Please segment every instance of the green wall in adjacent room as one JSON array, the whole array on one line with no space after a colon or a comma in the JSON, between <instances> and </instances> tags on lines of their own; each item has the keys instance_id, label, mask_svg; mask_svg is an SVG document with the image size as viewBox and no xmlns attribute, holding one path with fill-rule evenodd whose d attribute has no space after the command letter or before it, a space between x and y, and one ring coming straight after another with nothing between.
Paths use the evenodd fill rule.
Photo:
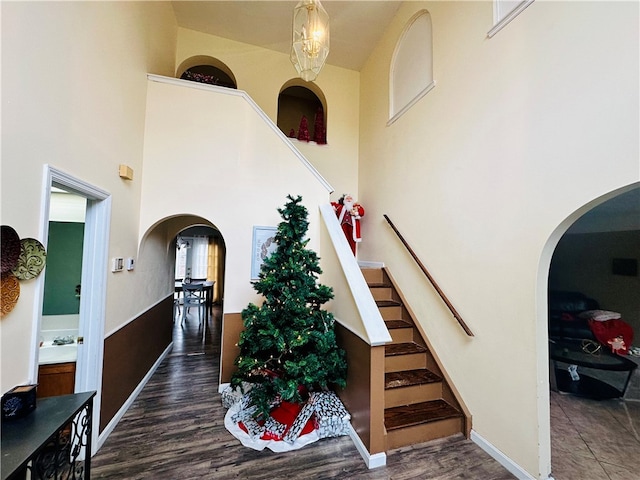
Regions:
<instances>
[{"instance_id":1,"label":"green wall in adjacent room","mask_svg":"<svg viewBox=\"0 0 640 480\"><path fill-rule=\"evenodd\" d=\"M82 257L84 230L84 223L66 222L50 222L49 227L43 308L43 315L62 315L79 313L80 298L76 296L76 286L81 284Z\"/></svg>"}]
</instances>

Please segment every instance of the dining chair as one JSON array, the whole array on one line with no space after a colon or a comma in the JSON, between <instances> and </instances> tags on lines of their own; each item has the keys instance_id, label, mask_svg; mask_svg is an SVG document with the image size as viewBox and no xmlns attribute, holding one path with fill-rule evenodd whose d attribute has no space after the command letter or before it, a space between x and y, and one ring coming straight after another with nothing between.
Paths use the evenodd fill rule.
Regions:
<instances>
[{"instance_id":1,"label":"dining chair","mask_svg":"<svg viewBox=\"0 0 640 480\"><path fill-rule=\"evenodd\" d=\"M190 307L198 307L198 314L199 322L202 323L202 315L203 311L206 307L204 289L203 284L182 283L183 292L182 301L183 307L181 321L181 325L186 318L187 312Z\"/></svg>"}]
</instances>

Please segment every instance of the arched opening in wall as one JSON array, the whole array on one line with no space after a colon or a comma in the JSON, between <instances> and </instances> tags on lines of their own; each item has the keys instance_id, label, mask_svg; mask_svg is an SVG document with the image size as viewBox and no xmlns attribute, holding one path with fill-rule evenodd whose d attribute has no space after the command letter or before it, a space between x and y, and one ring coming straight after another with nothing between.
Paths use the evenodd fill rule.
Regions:
<instances>
[{"instance_id":1,"label":"arched opening in wall","mask_svg":"<svg viewBox=\"0 0 640 480\"><path fill-rule=\"evenodd\" d=\"M172 294L174 302L174 325L173 336L180 335L180 341L184 340L183 336L196 328L197 342L191 347L200 349L205 347L205 341L220 341L222 308L224 300L226 253L226 246L223 235L214 223L202 217L193 215L180 215L160 220L149 229L142 239L138 263L141 268L150 269L149 265L153 263L153 286L161 291L161 295ZM192 283L206 283L207 316L201 317L198 310L189 309L183 321L182 285L187 276ZM162 258L163 265L157 265ZM200 318L207 320L200 323Z\"/></svg>"},{"instance_id":2,"label":"arched opening in wall","mask_svg":"<svg viewBox=\"0 0 640 480\"><path fill-rule=\"evenodd\" d=\"M178 69L177 73L179 78L191 81L235 89L237 88L237 83L234 75L227 65L214 57L204 56L196 56L184 61Z\"/></svg>"},{"instance_id":3,"label":"arched opening in wall","mask_svg":"<svg viewBox=\"0 0 640 480\"><path fill-rule=\"evenodd\" d=\"M313 83L303 81L299 79L294 79L286 83L282 88L278 97L277 125L286 136L303 141L311 141L321 145L327 143L327 109L326 100L321 90Z\"/></svg>"},{"instance_id":4,"label":"arched opening in wall","mask_svg":"<svg viewBox=\"0 0 640 480\"><path fill-rule=\"evenodd\" d=\"M436 85L433 78L432 27L431 17L428 11L422 9L410 19L401 35L395 48L390 67L390 80L389 117L388 126L394 122L432 89Z\"/></svg>"},{"instance_id":5,"label":"arched opening in wall","mask_svg":"<svg viewBox=\"0 0 640 480\"><path fill-rule=\"evenodd\" d=\"M598 428L600 439L615 435L618 441L624 442L625 432L611 426L607 418L627 400L640 400L640 356L635 356L629 347L640 343L640 267L640 184L636 183L609 193L583 206L563 222L556 230L547 244L548 278L545 274L545 264L541 265L540 288L544 292L543 280L547 280L546 319L549 345L548 358L540 359L539 365L549 364L551 436L555 444L580 444L578 450L593 447L583 439L591 436L579 418L583 418L583 397L600 400L592 405L590 428ZM575 460L569 455L556 455L552 452L551 463L553 472L570 471ZM574 429L565 429L570 424L574 424Z\"/></svg>"}]
</instances>

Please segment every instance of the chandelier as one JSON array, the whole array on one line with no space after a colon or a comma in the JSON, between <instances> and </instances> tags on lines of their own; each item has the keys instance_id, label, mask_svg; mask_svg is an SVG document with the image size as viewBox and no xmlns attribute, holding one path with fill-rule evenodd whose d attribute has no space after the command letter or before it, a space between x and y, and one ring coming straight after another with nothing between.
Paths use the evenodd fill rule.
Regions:
<instances>
[{"instance_id":1,"label":"chandelier","mask_svg":"<svg viewBox=\"0 0 640 480\"><path fill-rule=\"evenodd\" d=\"M293 18L293 38L290 58L300 77L307 82L315 80L323 66L329 53L329 17L319 0L301 0L294 9Z\"/></svg>"}]
</instances>

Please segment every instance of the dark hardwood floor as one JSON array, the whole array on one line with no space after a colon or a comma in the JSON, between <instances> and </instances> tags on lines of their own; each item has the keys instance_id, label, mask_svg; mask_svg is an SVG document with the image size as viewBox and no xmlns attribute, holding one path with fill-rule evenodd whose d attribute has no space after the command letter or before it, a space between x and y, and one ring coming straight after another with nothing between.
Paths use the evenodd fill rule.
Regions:
<instances>
[{"instance_id":1,"label":"dark hardwood floor","mask_svg":"<svg viewBox=\"0 0 640 480\"><path fill-rule=\"evenodd\" d=\"M466 479L499 480L516 478L471 441L460 435L387 453L387 466L369 470L348 436L321 440L296 451L276 454L269 450L257 451L245 447L227 431L224 425L225 411L218 390L221 310L214 307L214 316L209 321L204 336L195 316L188 318L184 325L175 324L173 350L160 366L138 397L92 460L92 479L136 479L263 479L267 480L292 479Z\"/></svg>"}]
</instances>

